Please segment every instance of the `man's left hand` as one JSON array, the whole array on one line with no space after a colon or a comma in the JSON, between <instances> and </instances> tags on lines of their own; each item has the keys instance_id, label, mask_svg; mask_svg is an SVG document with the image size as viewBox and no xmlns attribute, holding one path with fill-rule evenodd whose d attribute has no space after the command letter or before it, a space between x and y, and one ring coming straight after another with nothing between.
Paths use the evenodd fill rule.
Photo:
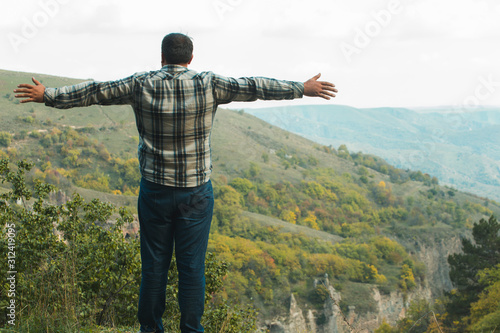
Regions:
<instances>
[{"instance_id":1,"label":"man's left hand","mask_svg":"<svg viewBox=\"0 0 500 333\"><path fill-rule=\"evenodd\" d=\"M335 87L335 85L329 82L323 81L318 81L321 75L322 74L317 74L317 75L305 82L304 83L304 95L311 97L320 97L328 100L335 97L335 94L339 91Z\"/></svg>"},{"instance_id":2,"label":"man's left hand","mask_svg":"<svg viewBox=\"0 0 500 333\"><path fill-rule=\"evenodd\" d=\"M22 84L18 85L18 89L13 90L16 93L21 93L14 96L17 98L27 98L19 101L22 103L33 102L40 103L44 103L44 98L45 86L43 85L32 76L32 80L35 85L26 84Z\"/></svg>"}]
</instances>

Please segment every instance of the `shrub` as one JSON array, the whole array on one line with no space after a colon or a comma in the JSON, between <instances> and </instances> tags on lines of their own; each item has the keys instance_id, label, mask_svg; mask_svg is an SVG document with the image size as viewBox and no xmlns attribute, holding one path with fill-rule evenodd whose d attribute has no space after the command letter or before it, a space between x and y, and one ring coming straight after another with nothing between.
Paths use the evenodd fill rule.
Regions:
<instances>
[{"instance_id":1,"label":"shrub","mask_svg":"<svg viewBox=\"0 0 500 333\"><path fill-rule=\"evenodd\" d=\"M116 207L96 199L87 203L77 194L65 204L54 205L46 201L47 194L54 190L54 186L35 180L33 187L26 184L25 175L34 165L23 160L17 163L17 171L11 171L8 159L1 159L0 164L0 182L11 184L11 190L0 195L0 256L9 260L2 260L0 271L1 276L14 276L13 284L4 283L0 287L0 327L13 328L12 322L20 332L80 332L84 328L94 326L135 325L140 281L140 255L138 238L125 238L122 229L125 224L132 222L132 215L121 207L115 221L110 223ZM217 260L214 255L208 254L206 264L206 308L204 320L208 332L249 332L255 330L256 312L250 307L243 308L232 306L216 296L222 287L222 280L227 271L227 265ZM168 305L164 320L167 331L174 331L178 326L179 315L176 302L177 282L175 258L171 265L167 295ZM15 318L7 317L7 305L15 303ZM12 294L12 284L15 290Z\"/></svg>"},{"instance_id":2,"label":"shrub","mask_svg":"<svg viewBox=\"0 0 500 333\"><path fill-rule=\"evenodd\" d=\"M12 136L10 133L2 131L1 133L0 131L0 146L8 147L10 144L12 140Z\"/></svg>"}]
</instances>

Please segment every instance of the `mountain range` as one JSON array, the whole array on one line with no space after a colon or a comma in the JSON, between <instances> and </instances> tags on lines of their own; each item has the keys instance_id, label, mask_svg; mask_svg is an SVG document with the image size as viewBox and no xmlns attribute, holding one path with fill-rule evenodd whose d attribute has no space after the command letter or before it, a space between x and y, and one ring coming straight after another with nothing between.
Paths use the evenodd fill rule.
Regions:
<instances>
[{"instance_id":1,"label":"mountain range","mask_svg":"<svg viewBox=\"0 0 500 333\"><path fill-rule=\"evenodd\" d=\"M244 109L249 113L274 125L325 145L330 145L336 148L344 143L351 152L360 152L379 156L398 168L422 171L438 178L440 182L470 193L500 201L500 107L479 107L472 109L460 109L444 106L432 108L357 108L339 105L293 106L256 109Z\"/></svg>"}]
</instances>

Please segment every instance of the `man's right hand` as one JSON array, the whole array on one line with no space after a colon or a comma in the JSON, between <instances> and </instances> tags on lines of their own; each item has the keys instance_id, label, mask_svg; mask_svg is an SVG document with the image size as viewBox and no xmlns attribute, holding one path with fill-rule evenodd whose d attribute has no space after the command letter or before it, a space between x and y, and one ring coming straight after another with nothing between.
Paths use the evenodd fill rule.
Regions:
<instances>
[{"instance_id":1,"label":"man's right hand","mask_svg":"<svg viewBox=\"0 0 500 333\"><path fill-rule=\"evenodd\" d=\"M304 95L311 97L320 97L328 100L335 97L335 93L339 92L335 87L335 85L329 82L323 81L318 81L321 75L322 74L317 74L317 75L305 82L304 83Z\"/></svg>"},{"instance_id":2,"label":"man's right hand","mask_svg":"<svg viewBox=\"0 0 500 333\"><path fill-rule=\"evenodd\" d=\"M21 93L14 96L17 98L28 98L19 101L22 103L33 102L40 103L44 103L44 98L45 86L43 85L33 77L32 80L35 85L26 84L22 84L18 85L18 89L13 90L16 93Z\"/></svg>"}]
</instances>

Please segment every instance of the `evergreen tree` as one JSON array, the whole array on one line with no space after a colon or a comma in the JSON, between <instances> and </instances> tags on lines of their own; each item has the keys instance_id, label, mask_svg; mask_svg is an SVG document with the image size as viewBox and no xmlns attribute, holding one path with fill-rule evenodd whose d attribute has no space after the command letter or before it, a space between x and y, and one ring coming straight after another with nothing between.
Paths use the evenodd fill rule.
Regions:
<instances>
[{"instance_id":1,"label":"evergreen tree","mask_svg":"<svg viewBox=\"0 0 500 333\"><path fill-rule=\"evenodd\" d=\"M488 221L482 219L472 228L473 240L463 238L462 243L463 253L455 254L449 256L448 261L450 265L450 277L455 289L448 293L449 301L447 305L447 310L450 321L462 321L470 315L471 309L471 303L478 301L480 295L486 286L480 280L479 272L484 269L493 267L500 263L500 238L499 234L500 226L495 217L491 216Z\"/></svg>"}]
</instances>

